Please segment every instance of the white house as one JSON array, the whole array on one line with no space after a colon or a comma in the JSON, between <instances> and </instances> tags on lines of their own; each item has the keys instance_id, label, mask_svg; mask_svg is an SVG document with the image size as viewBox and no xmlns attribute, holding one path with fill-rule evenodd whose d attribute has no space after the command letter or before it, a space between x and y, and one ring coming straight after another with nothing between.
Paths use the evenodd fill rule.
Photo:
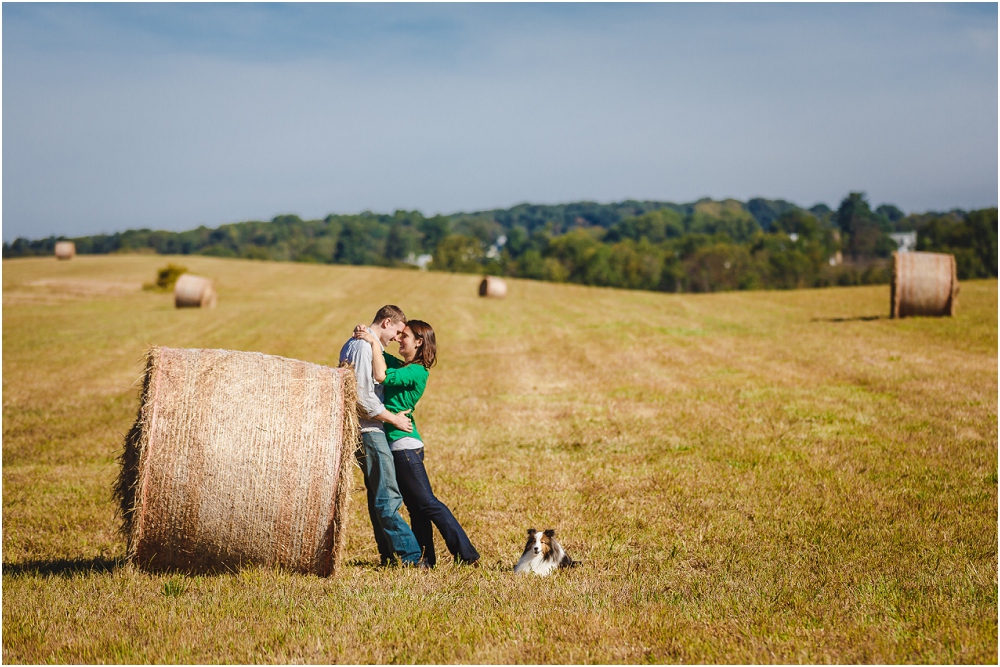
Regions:
<instances>
[{"instance_id":1,"label":"white house","mask_svg":"<svg viewBox=\"0 0 1000 667\"><path fill-rule=\"evenodd\" d=\"M490 259L495 259L500 256L500 252L506 243L507 239L506 235L501 235L491 247L487 250L486 257Z\"/></svg>"},{"instance_id":2,"label":"white house","mask_svg":"<svg viewBox=\"0 0 1000 667\"><path fill-rule=\"evenodd\" d=\"M912 252L916 250L917 240L917 231L910 231L912 232L890 233L889 235L897 245L898 252Z\"/></svg>"},{"instance_id":3,"label":"white house","mask_svg":"<svg viewBox=\"0 0 1000 667\"><path fill-rule=\"evenodd\" d=\"M428 254L422 254L416 257L414 253L409 253L408 257L404 261L409 264L416 266L422 270L426 270L427 266L433 259L432 255Z\"/></svg>"}]
</instances>

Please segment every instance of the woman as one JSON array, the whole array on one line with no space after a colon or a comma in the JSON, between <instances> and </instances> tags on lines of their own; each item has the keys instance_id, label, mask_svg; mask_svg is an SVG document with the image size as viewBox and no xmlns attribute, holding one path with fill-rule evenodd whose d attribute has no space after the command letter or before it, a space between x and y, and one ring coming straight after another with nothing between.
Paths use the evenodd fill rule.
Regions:
<instances>
[{"instance_id":1,"label":"woman","mask_svg":"<svg viewBox=\"0 0 1000 667\"><path fill-rule=\"evenodd\" d=\"M430 325L420 320L410 320L398 339L401 360L383 351L379 339L363 324L355 329L355 337L366 340L373 348L373 378L384 385L384 406L393 413L409 413L413 428L409 434L388 424L384 425L394 460L398 485L411 519L411 527L422 550L424 562L432 568L436 562L432 524L437 527L456 562L478 566L480 556L449 508L434 496L424 465L424 445L412 413L426 386L428 371L436 362L436 337Z\"/></svg>"}]
</instances>

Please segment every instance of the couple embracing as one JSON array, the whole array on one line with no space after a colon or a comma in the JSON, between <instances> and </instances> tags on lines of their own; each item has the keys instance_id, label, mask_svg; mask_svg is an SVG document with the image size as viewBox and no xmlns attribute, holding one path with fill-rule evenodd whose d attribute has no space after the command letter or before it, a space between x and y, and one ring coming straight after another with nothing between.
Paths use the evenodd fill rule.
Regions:
<instances>
[{"instance_id":1,"label":"couple embracing","mask_svg":"<svg viewBox=\"0 0 1000 667\"><path fill-rule=\"evenodd\" d=\"M436 561L432 525L437 527L456 562L478 566L479 555L453 514L433 493L424 465L424 444L413 419L413 411L425 390L430 368L436 363L436 337L430 325L420 320L407 320L398 306L386 305L377 312L371 325L359 325L340 353L340 362L350 362L355 369L363 449L358 453L366 485L369 512L382 566L396 563L423 568L433 567ZM385 351L385 345L398 340L400 359ZM413 526L408 526L399 511L405 503Z\"/></svg>"}]
</instances>

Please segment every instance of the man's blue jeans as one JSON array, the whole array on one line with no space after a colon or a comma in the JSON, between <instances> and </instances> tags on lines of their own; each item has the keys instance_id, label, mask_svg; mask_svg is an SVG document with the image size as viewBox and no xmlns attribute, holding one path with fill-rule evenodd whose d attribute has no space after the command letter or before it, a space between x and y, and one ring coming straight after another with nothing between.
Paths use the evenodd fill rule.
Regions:
<instances>
[{"instance_id":1,"label":"man's blue jeans","mask_svg":"<svg viewBox=\"0 0 1000 667\"><path fill-rule=\"evenodd\" d=\"M365 479L369 512L382 564L386 565L398 557L403 563L415 563L421 558L421 550L412 531L401 515L402 499L396 478L394 463L385 435L381 430L362 433L363 451L359 456Z\"/></svg>"}]
</instances>

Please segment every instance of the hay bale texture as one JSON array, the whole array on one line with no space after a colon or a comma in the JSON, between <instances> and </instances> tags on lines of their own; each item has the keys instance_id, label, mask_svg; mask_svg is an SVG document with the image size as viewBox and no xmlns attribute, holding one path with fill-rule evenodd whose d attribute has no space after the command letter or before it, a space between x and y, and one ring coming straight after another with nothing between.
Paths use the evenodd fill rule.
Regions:
<instances>
[{"instance_id":1,"label":"hay bale texture","mask_svg":"<svg viewBox=\"0 0 1000 667\"><path fill-rule=\"evenodd\" d=\"M352 484L352 466L359 441L354 374L350 367L334 368L258 353L205 349L173 349L154 346L148 353L137 420L126 438L116 489L130 561L145 569L202 572L232 570L245 565L279 566L295 571L326 576L337 570L345 538L346 504Z\"/></svg>"},{"instance_id":2,"label":"hay bale texture","mask_svg":"<svg viewBox=\"0 0 1000 667\"><path fill-rule=\"evenodd\" d=\"M507 292L507 285L502 279L492 276L486 276L481 282L479 288L479 297L504 298Z\"/></svg>"},{"instance_id":3,"label":"hay bale texture","mask_svg":"<svg viewBox=\"0 0 1000 667\"><path fill-rule=\"evenodd\" d=\"M190 307L215 308L217 298L212 281L206 278L184 273L177 278L174 289L175 303L176 308Z\"/></svg>"},{"instance_id":4,"label":"hay bale texture","mask_svg":"<svg viewBox=\"0 0 1000 667\"><path fill-rule=\"evenodd\" d=\"M57 259L62 260L70 260L75 256L76 252L75 243L70 241L59 241L55 243L54 253Z\"/></svg>"},{"instance_id":5,"label":"hay bale texture","mask_svg":"<svg viewBox=\"0 0 1000 667\"><path fill-rule=\"evenodd\" d=\"M896 318L911 316L954 316L956 307L959 284L957 279L955 257L950 254L919 252L894 252L891 288L891 317Z\"/></svg>"}]
</instances>

